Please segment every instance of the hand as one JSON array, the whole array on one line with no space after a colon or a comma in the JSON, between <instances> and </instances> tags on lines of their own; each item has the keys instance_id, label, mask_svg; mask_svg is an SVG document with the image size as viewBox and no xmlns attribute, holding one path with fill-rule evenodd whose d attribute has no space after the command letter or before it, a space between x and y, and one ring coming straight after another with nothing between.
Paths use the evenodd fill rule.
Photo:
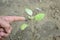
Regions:
<instances>
[{"instance_id":1,"label":"hand","mask_svg":"<svg viewBox=\"0 0 60 40\"><path fill-rule=\"evenodd\" d=\"M0 16L0 39L4 38L2 37L7 37L11 32L12 28L10 24L11 22L18 21L24 21L26 19L24 17L14 16Z\"/></svg>"}]
</instances>

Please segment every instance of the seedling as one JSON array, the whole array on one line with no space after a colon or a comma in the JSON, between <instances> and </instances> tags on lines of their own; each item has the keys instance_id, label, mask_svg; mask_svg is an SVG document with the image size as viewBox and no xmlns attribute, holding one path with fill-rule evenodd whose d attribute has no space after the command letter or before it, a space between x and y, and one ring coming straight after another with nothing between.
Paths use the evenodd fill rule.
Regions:
<instances>
[{"instance_id":1,"label":"seedling","mask_svg":"<svg viewBox=\"0 0 60 40\"><path fill-rule=\"evenodd\" d=\"M33 14L32 10L27 8L25 8L25 12L30 16L34 15Z\"/></svg>"},{"instance_id":2,"label":"seedling","mask_svg":"<svg viewBox=\"0 0 60 40\"><path fill-rule=\"evenodd\" d=\"M34 16L34 20L38 21L43 19L45 15L44 13L40 13Z\"/></svg>"},{"instance_id":3,"label":"seedling","mask_svg":"<svg viewBox=\"0 0 60 40\"><path fill-rule=\"evenodd\" d=\"M31 9L27 8L25 8L25 12L29 15L28 16L27 18L34 21L38 21L42 20L45 16L45 14L43 13L38 13L37 15L33 16L33 11ZM24 24L19 28L22 30L26 29L28 26L28 24Z\"/></svg>"},{"instance_id":4,"label":"seedling","mask_svg":"<svg viewBox=\"0 0 60 40\"><path fill-rule=\"evenodd\" d=\"M44 18L45 14L43 13L38 13L37 15L33 16L31 15L33 15L33 11L31 9L27 8L25 8L25 12L29 15L28 18L33 20L33 19L37 21L40 20L42 20Z\"/></svg>"},{"instance_id":5,"label":"seedling","mask_svg":"<svg viewBox=\"0 0 60 40\"><path fill-rule=\"evenodd\" d=\"M28 26L28 24L25 24L25 23L21 25L20 28L21 30L25 30Z\"/></svg>"}]
</instances>

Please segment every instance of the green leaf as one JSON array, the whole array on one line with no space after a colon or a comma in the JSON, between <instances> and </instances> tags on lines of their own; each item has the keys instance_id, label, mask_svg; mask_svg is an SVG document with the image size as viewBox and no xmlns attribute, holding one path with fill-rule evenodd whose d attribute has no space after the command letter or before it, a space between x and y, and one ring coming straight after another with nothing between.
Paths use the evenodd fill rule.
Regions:
<instances>
[{"instance_id":1,"label":"green leaf","mask_svg":"<svg viewBox=\"0 0 60 40\"><path fill-rule=\"evenodd\" d=\"M36 15L35 14L34 19L37 21L42 20L44 18L45 14L44 13L40 13Z\"/></svg>"},{"instance_id":2,"label":"green leaf","mask_svg":"<svg viewBox=\"0 0 60 40\"><path fill-rule=\"evenodd\" d=\"M33 13L31 9L27 8L25 8L25 12L29 15L32 16Z\"/></svg>"},{"instance_id":3,"label":"green leaf","mask_svg":"<svg viewBox=\"0 0 60 40\"><path fill-rule=\"evenodd\" d=\"M28 24L22 24L20 28L21 30L25 30L28 26Z\"/></svg>"}]
</instances>

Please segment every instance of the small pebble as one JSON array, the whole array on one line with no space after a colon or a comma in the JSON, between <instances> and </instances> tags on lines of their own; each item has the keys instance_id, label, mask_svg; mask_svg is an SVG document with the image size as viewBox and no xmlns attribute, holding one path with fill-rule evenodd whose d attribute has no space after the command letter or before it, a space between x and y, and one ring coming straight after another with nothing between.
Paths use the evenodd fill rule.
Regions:
<instances>
[{"instance_id":1,"label":"small pebble","mask_svg":"<svg viewBox=\"0 0 60 40\"><path fill-rule=\"evenodd\" d=\"M39 1L42 2L42 0Z\"/></svg>"},{"instance_id":2,"label":"small pebble","mask_svg":"<svg viewBox=\"0 0 60 40\"><path fill-rule=\"evenodd\" d=\"M37 9L35 10L42 11L42 9L40 8L35 8Z\"/></svg>"}]
</instances>

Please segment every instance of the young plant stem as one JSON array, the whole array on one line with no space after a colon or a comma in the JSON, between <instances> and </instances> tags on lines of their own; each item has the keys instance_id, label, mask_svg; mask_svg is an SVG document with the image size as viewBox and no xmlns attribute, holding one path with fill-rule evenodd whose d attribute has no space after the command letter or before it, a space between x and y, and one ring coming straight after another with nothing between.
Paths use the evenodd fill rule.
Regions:
<instances>
[{"instance_id":1,"label":"young plant stem","mask_svg":"<svg viewBox=\"0 0 60 40\"><path fill-rule=\"evenodd\" d=\"M32 18L31 22L31 26L32 36L32 40L36 40L34 38L35 29L34 28L34 20Z\"/></svg>"}]
</instances>

